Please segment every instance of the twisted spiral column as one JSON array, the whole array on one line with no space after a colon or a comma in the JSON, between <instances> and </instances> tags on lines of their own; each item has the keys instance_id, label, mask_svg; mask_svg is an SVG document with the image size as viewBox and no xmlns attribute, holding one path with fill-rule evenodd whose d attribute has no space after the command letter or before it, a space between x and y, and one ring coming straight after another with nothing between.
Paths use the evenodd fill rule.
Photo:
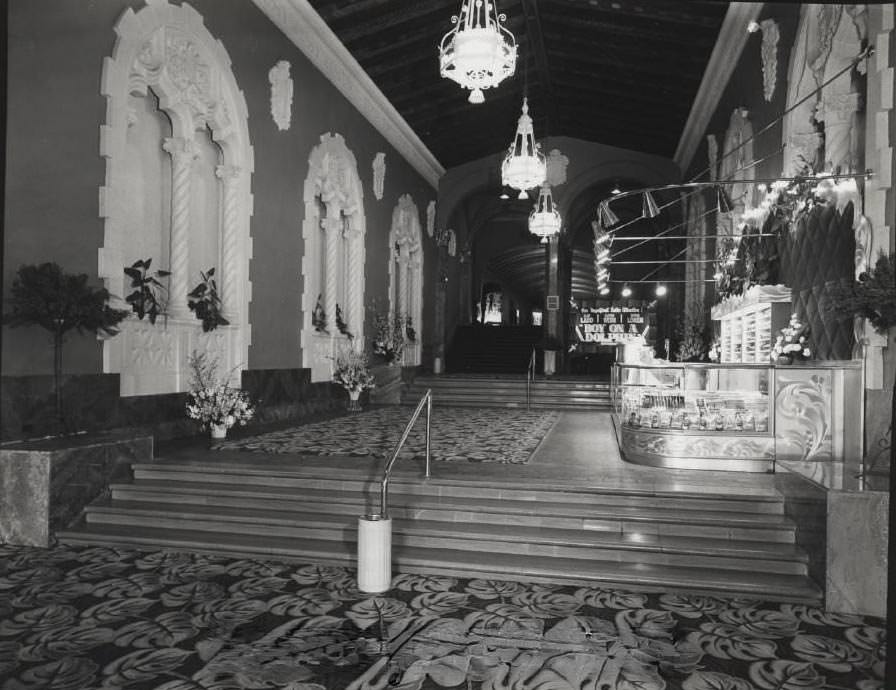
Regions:
<instances>
[{"instance_id":1,"label":"twisted spiral column","mask_svg":"<svg viewBox=\"0 0 896 690\"><path fill-rule=\"evenodd\" d=\"M223 187L222 257L222 263L218 282L220 290L224 317L233 324L238 314L238 293L237 282L239 274L238 265L238 197L241 168L233 165L219 165L216 169L216 176L222 181Z\"/></svg>"},{"instance_id":2,"label":"twisted spiral column","mask_svg":"<svg viewBox=\"0 0 896 690\"><path fill-rule=\"evenodd\" d=\"M337 332L335 318L337 299L337 288L339 276L340 240L342 221L339 209L328 205L327 214L327 245L325 299L325 307L328 325L327 326L331 336Z\"/></svg>"},{"instance_id":3,"label":"twisted spiral column","mask_svg":"<svg viewBox=\"0 0 896 690\"><path fill-rule=\"evenodd\" d=\"M173 317L186 317L189 313L187 303L189 259L190 203L191 199L192 163L197 154L193 141L182 137L165 138L162 148L172 156L171 234L170 247L169 310Z\"/></svg>"},{"instance_id":4,"label":"twisted spiral column","mask_svg":"<svg viewBox=\"0 0 896 690\"><path fill-rule=\"evenodd\" d=\"M346 276L347 292L345 311L345 316L348 322L349 329L355 335L360 335L361 327L363 323L363 310L360 303L360 297L361 281L363 281L363 267L360 263L360 254L362 238L361 233L354 228L347 235L348 269L350 273Z\"/></svg>"}]
</instances>

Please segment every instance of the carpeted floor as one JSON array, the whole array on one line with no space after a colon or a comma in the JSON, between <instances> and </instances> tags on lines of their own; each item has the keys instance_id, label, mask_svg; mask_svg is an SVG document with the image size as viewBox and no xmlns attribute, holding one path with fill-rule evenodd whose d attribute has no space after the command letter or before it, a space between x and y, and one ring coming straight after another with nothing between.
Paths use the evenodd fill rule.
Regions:
<instances>
[{"instance_id":1,"label":"carpeted floor","mask_svg":"<svg viewBox=\"0 0 896 690\"><path fill-rule=\"evenodd\" d=\"M289 565L277 562L161 552L59 547L46 550L0 546L0 684L1 690L119 688L174 690L276 688L291 690L420 690L442 688L485 690L884 690L885 631L881 620L831 614L806 606L720 598L408 575L395 576L391 591L376 597L357 592L353 572L344 568Z\"/></svg>"},{"instance_id":2,"label":"carpeted floor","mask_svg":"<svg viewBox=\"0 0 896 690\"><path fill-rule=\"evenodd\" d=\"M531 411L510 409L454 408L437 408L432 411L431 438L431 458L438 461L526 463L541 441L559 419L559 413L554 411ZM390 406L321 422L214 444L214 449L314 455L366 456L384 457L392 453L412 413L410 408ZM402 457L425 457L425 418L421 417L410 434L402 452Z\"/></svg>"}]
</instances>

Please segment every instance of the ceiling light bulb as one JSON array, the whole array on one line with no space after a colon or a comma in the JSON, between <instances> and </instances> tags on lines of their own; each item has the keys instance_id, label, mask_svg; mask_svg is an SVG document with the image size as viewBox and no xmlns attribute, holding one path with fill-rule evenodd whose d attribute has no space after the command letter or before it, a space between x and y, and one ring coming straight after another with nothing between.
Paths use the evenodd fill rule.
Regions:
<instances>
[{"instance_id":1,"label":"ceiling light bulb","mask_svg":"<svg viewBox=\"0 0 896 690\"><path fill-rule=\"evenodd\" d=\"M623 287L621 291L622 298L623 297L629 297L632 295L632 291L629 285L626 283Z\"/></svg>"},{"instance_id":2,"label":"ceiling light bulb","mask_svg":"<svg viewBox=\"0 0 896 690\"><path fill-rule=\"evenodd\" d=\"M609 294L610 290L608 286L605 285L599 289L601 290L599 291L601 295L605 295Z\"/></svg>"},{"instance_id":3,"label":"ceiling light bulb","mask_svg":"<svg viewBox=\"0 0 896 690\"><path fill-rule=\"evenodd\" d=\"M661 297L667 295L667 287L663 284L658 284L655 289L655 293L657 297Z\"/></svg>"}]
</instances>

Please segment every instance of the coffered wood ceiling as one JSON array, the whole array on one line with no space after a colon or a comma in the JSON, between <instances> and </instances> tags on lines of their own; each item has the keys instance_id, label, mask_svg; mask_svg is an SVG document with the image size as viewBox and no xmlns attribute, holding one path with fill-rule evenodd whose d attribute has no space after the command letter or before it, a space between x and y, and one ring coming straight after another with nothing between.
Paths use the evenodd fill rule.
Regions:
<instances>
[{"instance_id":1,"label":"coffered wood ceiling","mask_svg":"<svg viewBox=\"0 0 896 690\"><path fill-rule=\"evenodd\" d=\"M513 137L524 91L528 96L537 136L569 136L672 158L729 3L667 0L501 0L497 3L520 49L515 76L485 92L485 103L476 106L467 102L468 92L438 74L438 45L461 6L460 0L309 0L319 14L442 165L449 168L505 149Z\"/></svg>"}]
</instances>

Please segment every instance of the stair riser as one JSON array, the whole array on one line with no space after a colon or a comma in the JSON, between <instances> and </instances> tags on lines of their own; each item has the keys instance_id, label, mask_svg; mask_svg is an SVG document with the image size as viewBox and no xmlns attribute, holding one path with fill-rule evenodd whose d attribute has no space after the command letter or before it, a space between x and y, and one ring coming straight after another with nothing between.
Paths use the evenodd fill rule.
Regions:
<instances>
[{"instance_id":1,"label":"stair riser","mask_svg":"<svg viewBox=\"0 0 896 690\"><path fill-rule=\"evenodd\" d=\"M476 539L424 534L406 534L396 529L393 533L393 545L432 549L452 549L481 554L496 553L525 554L537 559L560 558L607 562L634 563L716 569L743 570L748 567L762 572L798 575L806 575L806 564L793 561L765 559L751 555L740 558L714 556L696 553L677 554L642 549L611 548L592 545L535 544L499 537ZM157 516L150 521L156 529L168 529L300 539L357 543L357 523L334 524L330 527L313 527L274 525L238 522L227 520L185 520ZM147 517L125 514L98 514L88 514L88 523L100 524L127 525L138 528L146 524Z\"/></svg>"},{"instance_id":2,"label":"stair riser","mask_svg":"<svg viewBox=\"0 0 896 690\"><path fill-rule=\"evenodd\" d=\"M559 517L520 513L476 512L446 508L413 507L394 504L389 508L392 518L411 521L415 519L451 523L511 525L592 531L616 534L636 534L687 537L701 537L727 540L735 543L739 541L763 541L793 545L795 538L794 529L785 527L766 528L725 525L697 525L645 519L584 519L580 517ZM189 496L137 491L113 490L113 499L134 502L145 502L148 510L163 503L178 506L190 505L227 508L258 508L258 498L242 496L200 495ZM347 500L314 502L268 501L263 502L267 509L304 514L319 515L321 519L340 518L363 515L378 511L378 504Z\"/></svg>"},{"instance_id":3,"label":"stair riser","mask_svg":"<svg viewBox=\"0 0 896 690\"><path fill-rule=\"evenodd\" d=\"M462 485L395 481L390 481L390 496L417 497L431 497L449 501L453 498L480 498L494 500L526 501L534 504L560 504L566 506L578 505L606 509L613 507L629 509L647 505L651 508L683 511L697 519L701 511L767 515L783 515L783 501L745 501L734 499L699 499L666 495L648 496L585 492L544 490L508 489ZM207 473L198 467L196 472L157 470L134 465L134 479L180 482L237 485L244 487L296 487L296 499L301 500L303 490L323 490L353 494L366 497L379 495L379 480L333 480L311 477L280 477L222 472L210 467Z\"/></svg>"}]
</instances>

